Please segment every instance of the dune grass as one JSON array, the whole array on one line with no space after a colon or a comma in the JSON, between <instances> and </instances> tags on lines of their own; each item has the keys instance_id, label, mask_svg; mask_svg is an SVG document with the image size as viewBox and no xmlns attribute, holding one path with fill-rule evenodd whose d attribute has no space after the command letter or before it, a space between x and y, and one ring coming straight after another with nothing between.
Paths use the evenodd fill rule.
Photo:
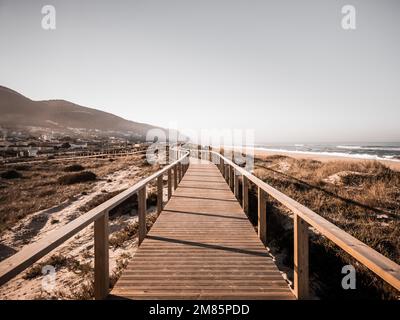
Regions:
<instances>
[{"instance_id":1,"label":"dune grass","mask_svg":"<svg viewBox=\"0 0 400 320\"><path fill-rule=\"evenodd\" d=\"M376 161L341 161L323 162L307 159L296 159L281 155L256 158L254 174L264 181L317 213L395 262L400 264L400 172L395 171ZM330 298L398 298L397 292L355 261L331 242L314 232L310 242L310 266L313 277L311 281L314 293L321 297ZM290 212L283 206L271 198L268 205L270 230L269 239L271 247L275 249L275 254L282 255L282 266L293 268L293 223ZM358 271L359 290L344 291L340 285L342 265L352 263ZM257 207L256 200L256 190L253 186L250 190L251 219L255 224Z\"/></svg>"}]
</instances>

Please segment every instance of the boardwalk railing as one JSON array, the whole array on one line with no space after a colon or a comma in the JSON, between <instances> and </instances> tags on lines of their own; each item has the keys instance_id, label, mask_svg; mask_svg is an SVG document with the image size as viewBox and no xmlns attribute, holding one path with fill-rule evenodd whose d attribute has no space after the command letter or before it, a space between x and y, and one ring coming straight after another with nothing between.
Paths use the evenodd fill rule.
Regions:
<instances>
[{"instance_id":1,"label":"boardwalk railing","mask_svg":"<svg viewBox=\"0 0 400 320\"><path fill-rule=\"evenodd\" d=\"M211 161L216 164L237 198L239 195L239 178L242 183L242 206L244 211L248 213L249 198L248 191L249 181L258 187L258 236L265 245L268 226L266 223L266 208L267 196L271 196L294 213L294 292L298 299L307 299L309 295L309 227L311 226L318 230L320 234L326 237L396 289L400 291L400 266L349 234L314 212L261 180L219 153L212 150L210 146L205 150L200 150L194 151L198 156Z\"/></svg>"},{"instance_id":2,"label":"boardwalk railing","mask_svg":"<svg viewBox=\"0 0 400 320\"><path fill-rule=\"evenodd\" d=\"M0 286L8 281L69 239L94 221L95 281L94 280L95 291L95 299L103 299L108 295L109 287L109 227L108 223L109 215L109 211L137 193L138 199L138 215L139 221L138 236L140 245L146 234L146 188L149 183L157 178L157 212L161 213L163 205L163 175L167 173L168 179L168 200L171 198L173 185L175 190L178 184L187 170L189 161L189 153L181 150L177 150L173 155L177 160L131 187L86 213L64 226L52 232L48 236L41 240L24 248L19 252L0 263Z\"/></svg>"}]
</instances>

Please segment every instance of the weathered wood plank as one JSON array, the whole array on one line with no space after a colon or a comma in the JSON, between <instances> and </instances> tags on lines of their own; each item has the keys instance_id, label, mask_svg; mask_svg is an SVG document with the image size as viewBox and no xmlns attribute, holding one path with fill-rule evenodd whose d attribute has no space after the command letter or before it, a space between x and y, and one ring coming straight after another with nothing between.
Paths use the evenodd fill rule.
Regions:
<instances>
[{"instance_id":1,"label":"weathered wood plank","mask_svg":"<svg viewBox=\"0 0 400 320\"><path fill-rule=\"evenodd\" d=\"M109 288L109 236L108 211L104 215L97 219L94 223L94 239L95 261L95 281L94 283L95 299L103 299L107 297Z\"/></svg>"},{"instance_id":2,"label":"weathered wood plank","mask_svg":"<svg viewBox=\"0 0 400 320\"><path fill-rule=\"evenodd\" d=\"M309 299L309 245L308 224L302 219L297 215L295 215L294 220L294 289L297 299Z\"/></svg>"},{"instance_id":3,"label":"weathered wood plank","mask_svg":"<svg viewBox=\"0 0 400 320\"><path fill-rule=\"evenodd\" d=\"M132 299L294 299L295 297L248 220L217 166L210 164L191 164L184 177L126 269L112 291L112 295ZM233 182L234 178L231 171L224 176ZM228 168L224 166L223 173Z\"/></svg>"}]
</instances>

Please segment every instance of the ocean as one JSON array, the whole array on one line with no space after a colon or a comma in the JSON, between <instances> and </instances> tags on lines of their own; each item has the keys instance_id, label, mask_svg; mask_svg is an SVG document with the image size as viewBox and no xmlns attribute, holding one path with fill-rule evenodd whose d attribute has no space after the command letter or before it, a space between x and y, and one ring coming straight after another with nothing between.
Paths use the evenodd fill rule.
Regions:
<instances>
[{"instance_id":1,"label":"ocean","mask_svg":"<svg viewBox=\"0 0 400 320\"><path fill-rule=\"evenodd\" d=\"M318 143L302 144L298 143L294 144L259 144L254 147L257 149L278 152L303 153L321 155L327 155L358 158L363 159L390 160L395 161L400 161L400 142L389 143Z\"/></svg>"}]
</instances>

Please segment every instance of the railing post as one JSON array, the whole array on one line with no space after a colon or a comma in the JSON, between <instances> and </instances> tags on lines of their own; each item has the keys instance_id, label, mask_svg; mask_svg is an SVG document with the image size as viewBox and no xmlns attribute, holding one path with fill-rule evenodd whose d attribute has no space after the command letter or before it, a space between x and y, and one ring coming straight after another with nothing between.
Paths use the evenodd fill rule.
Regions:
<instances>
[{"instance_id":1,"label":"railing post","mask_svg":"<svg viewBox=\"0 0 400 320\"><path fill-rule=\"evenodd\" d=\"M266 239L267 234L266 213L266 194L264 190L262 188L258 187L258 234L259 238L263 243L265 245L267 241L267 237Z\"/></svg>"},{"instance_id":2,"label":"railing post","mask_svg":"<svg viewBox=\"0 0 400 320\"><path fill-rule=\"evenodd\" d=\"M309 299L309 245L308 224L296 214L294 216L294 288L295 294L298 299Z\"/></svg>"},{"instance_id":3,"label":"railing post","mask_svg":"<svg viewBox=\"0 0 400 320\"><path fill-rule=\"evenodd\" d=\"M229 185L232 192L234 188L234 170L233 166L229 166Z\"/></svg>"},{"instance_id":4,"label":"railing post","mask_svg":"<svg viewBox=\"0 0 400 320\"><path fill-rule=\"evenodd\" d=\"M107 297L109 289L109 228L108 219L109 215L107 210L105 213L94 222L94 240L95 262L95 277L94 282L95 300L105 299Z\"/></svg>"},{"instance_id":5,"label":"railing post","mask_svg":"<svg viewBox=\"0 0 400 320\"><path fill-rule=\"evenodd\" d=\"M146 235L146 186L145 186L138 191L138 212L139 226L138 230L139 240L139 245L141 244L144 239Z\"/></svg>"},{"instance_id":6,"label":"railing post","mask_svg":"<svg viewBox=\"0 0 400 320\"><path fill-rule=\"evenodd\" d=\"M157 177L157 212L158 214L162 211L163 207L163 175L161 175Z\"/></svg>"},{"instance_id":7,"label":"railing post","mask_svg":"<svg viewBox=\"0 0 400 320\"><path fill-rule=\"evenodd\" d=\"M176 189L178 185L178 181L177 178L178 180L177 169L177 165L175 165L174 168L174 190Z\"/></svg>"},{"instance_id":8,"label":"railing post","mask_svg":"<svg viewBox=\"0 0 400 320\"><path fill-rule=\"evenodd\" d=\"M170 150L169 149L169 145L166 145L166 164L168 165L170 160L169 159L169 154Z\"/></svg>"},{"instance_id":9,"label":"railing post","mask_svg":"<svg viewBox=\"0 0 400 320\"><path fill-rule=\"evenodd\" d=\"M182 165L180 161L177 165L178 171L178 183L181 181L182 177Z\"/></svg>"},{"instance_id":10,"label":"railing post","mask_svg":"<svg viewBox=\"0 0 400 320\"><path fill-rule=\"evenodd\" d=\"M220 170L223 177L225 178L225 174L224 167L225 169L224 161L221 157L220 166Z\"/></svg>"},{"instance_id":11,"label":"railing post","mask_svg":"<svg viewBox=\"0 0 400 320\"><path fill-rule=\"evenodd\" d=\"M239 178L237 174L236 175L236 171L234 168L234 194L237 200L239 197Z\"/></svg>"},{"instance_id":12,"label":"railing post","mask_svg":"<svg viewBox=\"0 0 400 320\"><path fill-rule=\"evenodd\" d=\"M171 198L172 194L172 174L171 169L168 169L168 201Z\"/></svg>"},{"instance_id":13,"label":"railing post","mask_svg":"<svg viewBox=\"0 0 400 320\"><path fill-rule=\"evenodd\" d=\"M212 162L212 155L211 150L212 152L212 148L210 145L208 148L209 161Z\"/></svg>"},{"instance_id":14,"label":"railing post","mask_svg":"<svg viewBox=\"0 0 400 320\"><path fill-rule=\"evenodd\" d=\"M243 190L242 203L243 210L247 215L248 211L248 179L247 177L243 175L242 178L242 192Z\"/></svg>"},{"instance_id":15,"label":"railing post","mask_svg":"<svg viewBox=\"0 0 400 320\"><path fill-rule=\"evenodd\" d=\"M198 145L198 159L201 159L201 147L202 146Z\"/></svg>"}]
</instances>

